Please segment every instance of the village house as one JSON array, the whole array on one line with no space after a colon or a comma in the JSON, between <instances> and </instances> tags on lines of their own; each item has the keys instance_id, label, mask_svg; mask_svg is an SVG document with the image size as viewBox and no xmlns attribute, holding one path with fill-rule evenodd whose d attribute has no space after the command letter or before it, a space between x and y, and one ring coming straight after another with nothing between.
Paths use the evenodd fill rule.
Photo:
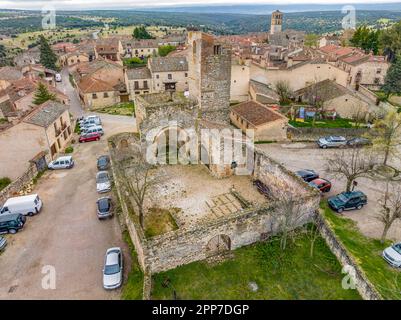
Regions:
<instances>
[{"instance_id":1,"label":"village house","mask_svg":"<svg viewBox=\"0 0 401 320\"><path fill-rule=\"evenodd\" d=\"M324 110L334 112L342 118L352 118L365 119L369 114L375 110L375 107L371 105L357 96L349 89L340 85L333 81L329 80L324 80L301 89L294 92L294 99L299 102L309 103L314 100L318 99L322 101Z\"/></svg>"},{"instance_id":2,"label":"village house","mask_svg":"<svg viewBox=\"0 0 401 320\"><path fill-rule=\"evenodd\" d=\"M245 101L249 99L249 92L250 70L250 60L246 61L235 59L232 60L231 75L230 100L231 102L235 101L237 102L241 102Z\"/></svg>"},{"instance_id":3,"label":"village house","mask_svg":"<svg viewBox=\"0 0 401 320\"><path fill-rule=\"evenodd\" d=\"M143 59L147 57L153 56L157 55L159 45L157 40L153 39L145 39L141 40L133 40L126 43L126 53L128 53L131 57L135 57Z\"/></svg>"},{"instance_id":4,"label":"village house","mask_svg":"<svg viewBox=\"0 0 401 320\"><path fill-rule=\"evenodd\" d=\"M251 98L251 100L264 104L275 104L279 103L280 98L279 96L272 88L265 84L254 80L250 80L249 85L249 94Z\"/></svg>"},{"instance_id":5,"label":"village house","mask_svg":"<svg viewBox=\"0 0 401 320\"><path fill-rule=\"evenodd\" d=\"M146 94L151 92L152 84L152 76L150 71L148 67L143 67L141 68L135 68L127 70L127 85L130 96L130 100L134 100L134 96L140 94Z\"/></svg>"},{"instance_id":6,"label":"village house","mask_svg":"<svg viewBox=\"0 0 401 320\"><path fill-rule=\"evenodd\" d=\"M319 43L318 46L319 48L324 47L330 45L339 46L341 43L341 38L335 35L327 35L325 36L324 36L319 39Z\"/></svg>"},{"instance_id":7,"label":"village house","mask_svg":"<svg viewBox=\"0 0 401 320\"><path fill-rule=\"evenodd\" d=\"M249 101L236 105L231 109L230 116L231 123L251 137L253 136L246 130L253 130L254 141L281 141L287 139L287 133L288 119L278 112L264 105L254 101Z\"/></svg>"},{"instance_id":8,"label":"village house","mask_svg":"<svg viewBox=\"0 0 401 320\"><path fill-rule=\"evenodd\" d=\"M122 58L124 54L124 50L122 44L120 40L116 38L108 38L106 39L101 39L97 41L95 47L94 47L96 59L100 58L99 57L116 62L121 62L121 58Z\"/></svg>"},{"instance_id":9,"label":"village house","mask_svg":"<svg viewBox=\"0 0 401 320\"><path fill-rule=\"evenodd\" d=\"M7 88L11 83L13 81L19 80L23 78L23 74L19 68L18 68L6 66L0 68L0 90L3 89Z\"/></svg>"},{"instance_id":10,"label":"village house","mask_svg":"<svg viewBox=\"0 0 401 320\"><path fill-rule=\"evenodd\" d=\"M151 73L152 77L152 88L153 92L174 91L183 91L188 90L188 65L186 57L153 57L148 60L148 67Z\"/></svg>"},{"instance_id":11,"label":"village house","mask_svg":"<svg viewBox=\"0 0 401 320\"><path fill-rule=\"evenodd\" d=\"M35 157L38 153L43 152L47 153L51 158L55 158L58 153L62 152L68 144L73 134L73 131L67 106L53 101L48 101L40 106L26 117L24 120L4 131L0 133L0 148L8 151L3 153L0 159L0 177L8 177L13 180L22 175L29 166L29 161Z\"/></svg>"}]
</instances>

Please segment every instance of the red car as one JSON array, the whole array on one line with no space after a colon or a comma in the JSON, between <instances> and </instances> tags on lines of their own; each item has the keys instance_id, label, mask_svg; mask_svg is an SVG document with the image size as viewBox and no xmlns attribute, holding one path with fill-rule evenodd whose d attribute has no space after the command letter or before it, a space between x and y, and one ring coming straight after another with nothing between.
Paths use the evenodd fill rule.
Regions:
<instances>
[{"instance_id":1,"label":"red car","mask_svg":"<svg viewBox=\"0 0 401 320\"><path fill-rule=\"evenodd\" d=\"M85 142L96 141L100 140L101 136L100 133L87 133L89 134L84 134L80 136L79 141L80 143Z\"/></svg>"},{"instance_id":2,"label":"red car","mask_svg":"<svg viewBox=\"0 0 401 320\"><path fill-rule=\"evenodd\" d=\"M309 183L312 187L316 188L322 192L328 192L330 191L332 186L331 182L325 179L320 178L313 180Z\"/></svg>"}]
</instances>

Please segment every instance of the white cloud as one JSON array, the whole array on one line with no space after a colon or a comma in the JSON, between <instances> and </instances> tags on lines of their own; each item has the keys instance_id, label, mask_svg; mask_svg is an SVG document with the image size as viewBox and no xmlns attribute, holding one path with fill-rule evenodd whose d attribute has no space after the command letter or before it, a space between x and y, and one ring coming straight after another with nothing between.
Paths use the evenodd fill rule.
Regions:
<instances>
[{"instance_id":1,"label":"white cloud","mask_svg":"<svg viewBox=\"0 0 401 320\"><path fill-rule=\"evenodd\" d=\"M41 9L45 6L50 4L56 7L56 9L69 9L73 10L86 9L99 9L106 8L110 9L115 8L133 8L159 6L184 5L190 5L199 4L203 5L208 4L246 4L246 2L250 4L283 4L283 0L253 0L249 1L239 0L83 0L11 0L0 0L0 8L11 9L9 8L20 9ZM317 3L324 4L372 3L370 2L379 3L392 3L400 2L400 0L376 0L372 1L368 0L287 0L285 4Z\"/></svg>"}]
</instances>

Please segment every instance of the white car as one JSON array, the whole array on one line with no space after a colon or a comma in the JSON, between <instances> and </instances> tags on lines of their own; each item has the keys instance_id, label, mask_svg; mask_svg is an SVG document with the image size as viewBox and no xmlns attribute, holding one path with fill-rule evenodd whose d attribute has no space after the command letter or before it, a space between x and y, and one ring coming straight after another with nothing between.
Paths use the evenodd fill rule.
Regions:
<instances>
[{"instance_id":1,"label":"white car","mask_svg":"<svg viewBox=\"0 0 401 320\"><path fill-rule=\"evenodd\" d=\"M53 161L52 161L48 164L48 168L52 170L63 169L71 169L74 165L74 161L71 156L62 156L64 157L60 157Z\"/></svg>"},{"instance_id":2,"label":"white car","mask_svg":"<svg viewBox=\"0 0 401 320\"><path fill-rule=\"evenodd\" d=\"M393 244L392 246L387 248L384 250L382 255L385 260L391 265L398 268L399 267L401 267L401 243L396 243L398 244Z\"/></svg>"},{"instance_id":3,"label":"white car","mask_svg":"<svg viewBox=\"0 0 401 320\"><path fill-rule=\"evenodd\" d=\"M111 191L111 184L109 176L107 171L99 171L96 176L97 192L100 193L105 193Z\"/></svg>"},{"instance_id":4,"label":"white car","mask_svg":"<svg viewBox=\"0 0 401 320\"><path fill-rule=\"evenodd\" d=\"M123 257L121 249L122 248L116 247L107 250L105 256L103 272L103 285L104 289L109 290L115 289L119 288L122 284L123 278Z\"/></svg>"},{"instance_id":5,"label":"white car","mask_svg":"<svg viewBox=\"0 0 401 320\"><path fill-rule=\"evenodd\" d=\"M62 82L62 78L61 74L57 73L55 76L56 83L57 82Z\"/></svg>"}]
</instances>

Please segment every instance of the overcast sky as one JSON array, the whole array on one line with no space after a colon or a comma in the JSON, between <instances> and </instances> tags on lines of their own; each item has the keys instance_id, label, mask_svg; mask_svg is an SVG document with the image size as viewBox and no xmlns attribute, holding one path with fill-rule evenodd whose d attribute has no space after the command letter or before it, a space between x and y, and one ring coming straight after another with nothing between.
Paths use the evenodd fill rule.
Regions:
<instances>
[{"instance_id":1,"label":"overcast sky","mask_svg":"<svg viewBox=\"0 0 401 320\"><path fill-rule=\"evenodd\" d=\"M210 4L250 4L254 3L263 4L291 4L314 3L336 4L341 3L382 3L401 2L401 0L335 0L288 0L286 1L280 0L209 0L0 0L0 8L31 9L41 9L48 4L52 4L58 9L72 9L77 10L81 9L110 8L114 7L119 8L124 7L129 8L159 6L184 5L203 4L201 5Z\"/></svg>"}]
</instances>

